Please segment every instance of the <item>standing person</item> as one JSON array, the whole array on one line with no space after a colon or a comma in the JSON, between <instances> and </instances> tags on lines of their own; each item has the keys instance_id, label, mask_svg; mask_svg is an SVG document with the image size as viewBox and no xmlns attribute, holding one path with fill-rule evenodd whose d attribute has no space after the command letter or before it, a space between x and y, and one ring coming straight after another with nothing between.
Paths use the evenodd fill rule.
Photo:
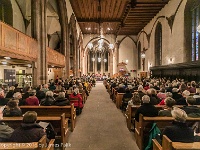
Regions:
<instances>
[{"instance_id":1,"label":"standing person","mask_svg":"<svg viewBox=\"0 0 200 150\"><path fill-rule=\"evenodd\" d=\"M143 105L140 106L137 110L135 114L135 119L138 123L139 121L139 114L142 114L143 116L147 116L151 117L158 116L158 111L156 107L150 103L150 97L148 95L144 95L142 98Z\"/></svg>"},{"instance_id":2,"label":"standing person","mask_svg":"<svg viewBox=\"0 0 200 150\"><path fill-rule=\"evenodd\" d=\"M15 129L13 129L7 125L3 122L2 123L3 117L3 111L4 107L1 107L0 110L0 142L8 142L14 130Z\"/></svg>"},{"instance_id":3,"label":"standing person","mask_svg":"<svg viewBox=\"0 0 200 150\"><path fill-rule=\"evenodd\" d=\"M11 141L16 142L21 142L25 143L30 142L37 142L45 135L46 135L45 131L40 125L36 123L37 119L37 113L34 111L28 111L24 114L23 119L23 120L20 126L16 129L14 131L11 136Z\"/></svg>"}]
</instances>

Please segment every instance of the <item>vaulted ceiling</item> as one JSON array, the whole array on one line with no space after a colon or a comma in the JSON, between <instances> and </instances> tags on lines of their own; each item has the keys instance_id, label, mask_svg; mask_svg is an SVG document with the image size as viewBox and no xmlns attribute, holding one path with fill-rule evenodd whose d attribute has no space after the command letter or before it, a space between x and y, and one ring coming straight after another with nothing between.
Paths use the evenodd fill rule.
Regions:
<instances>
[{"instance_id":1,"label":"vaulted ceiling","mask_svg":"<svg viewBox=\"0 0 200 150\"><path fill-rule=\"evenodd\" d=\"M105 34L128 35L134 35L139 33L150 21L154 16L171 0L70 0L72 7L83 34L97 34L101 33Z\"/></svg>"}]
</instances>

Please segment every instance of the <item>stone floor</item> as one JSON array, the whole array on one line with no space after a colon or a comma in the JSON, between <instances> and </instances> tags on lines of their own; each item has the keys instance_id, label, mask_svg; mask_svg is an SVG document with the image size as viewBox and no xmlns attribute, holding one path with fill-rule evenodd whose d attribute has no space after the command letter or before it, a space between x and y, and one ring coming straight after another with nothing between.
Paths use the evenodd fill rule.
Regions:
<instances>
[{"instance_id":1,"label":"stone floor","mask_svg":"<svg viewBox=\"0 0 200 150\"><path fill-rule=\"evenodd\" d=\"M119 109L117 109L115 105L109 97L109 95L106 91L105 87L104 87L102 82L97 82L96 87L93 88L86 102L81 115L77 117L77 120L75 130L70 134L69 138L68 149L73 150L107 150L139 150L135 142L133 132L131 132L127 129L125 117Z\"/></svg>"}]
</instances>

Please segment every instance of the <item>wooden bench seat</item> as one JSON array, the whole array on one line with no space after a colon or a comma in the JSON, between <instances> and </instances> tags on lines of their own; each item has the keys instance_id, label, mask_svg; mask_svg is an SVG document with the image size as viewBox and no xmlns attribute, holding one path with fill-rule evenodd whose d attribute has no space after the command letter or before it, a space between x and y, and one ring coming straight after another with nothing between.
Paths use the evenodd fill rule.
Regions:
<instances>
[{"instance_id":1,"label":"wooden bench seat","mask_svg":"<svg viewBox=\"0 0 200 150\"><path fill-rule=\"evenodd\" d=\"M54 145L53 147L55 139L51 139L48 145L47 146L46 139L46 135L45 135L37 142L24 143L10 142L0 142L0 150L5 150L3 149L8 150L54 150Z\"/></svg>"},{"instance_id":2,"label":"wooden bench seat","mask_svg":"<svg viewBox=\"0 0 200 150\"><path fill-rule=\"evenodd\" d=\"M65 117L70 119L71 125L71 130L73 133L74 127L75 129L76 113L76 109L75 109L73 104L69 105L71 106L20 106L21 109L23 114L28 111L36 111L38 116L59 116L63 113L65 113Z\"/></svg>"},{"instance_id":3,"label":"wooden bench seat","mask_svg":"<svg viewBox=\"0 0 200 150\"><path fill-rule=\"evenodd\" d=\"M146 117L141 114L140 114L139 118L139 122L135 121L135 131L134 135L136 140L136 144L137 144L140 150L142 150L144 147L144 142L145 134L148 134L148 132L151 128L152 123L156 123L159 129L162 131L166 126L171 125L171 122L175 119L172 117ZM193 123L197 121L200 121L200 118L194 118L188 117L186 121L186 123Z\"/></svg>"},{"instance_id":4,"label":"wooden bench seat","mask_svg":"<svg viewBox=\"0 0 200 150\"><path fill-rule=\"evenodd\" d=\"M38 116L37 118L37 122L42 121L46 122L50 122L53 126L55 130L58 134L56 137L56 139L60 139L61 143L67 143L68 141L69 133L68 122L68 118L66 118L64 112L62 115L58 116L42 116L44 117ZM4 122L14 129L15 129L20 126L21 122L22 124L23 117L4 117L2 121L3 122Z\"/></svg>"},{"instance_id":5,"label":"wooden bench seat","mask_svg":"<svg viewBox=\"0 0 200 150\"><path fill-rule=\"evenodd\" d=\"M173 142L165 135L163 135L162 143L162 147L160 144L156 139L153 139L153 150L200 150L200 142L187 143L177 142Z\"/></svg>"},{"instance_id":6,"label":"wooden bench seat","mask_svg":"<svg viewBox=\"0 0 200 150\"><path fill-rule=\"evenodd\" d=\"M128 107L125 115L127 124L127 127L130 131L132 128L133 123L132 123L134 119L135 115L135 114L137 110L141 105L132 105L134 106L128 105ZM166 106L164 105L153 105L159 110L157 111L162 110L164 110L162 109ZM182 105L175 105L175 106L180 108L184 106ZM200 105L198 105L196 106L200 107Z\"/></svg>"},{"instance_id":7,"label":"wooden bench seat","mask_svg":"<svg viewBox=\"0 0 200 150\"><path fill-rule=\"evenodd\" d=\"M133 119L134 121L135 114L137 110L141 105L132 105L134 106L128 105L128 107L125 115L127 124L127 128L130 130L132 129L132 125ZM155 105L155 107L159 110L157 111L164 109L162 108L166 105Z\"/></svg>"}]
</instances>

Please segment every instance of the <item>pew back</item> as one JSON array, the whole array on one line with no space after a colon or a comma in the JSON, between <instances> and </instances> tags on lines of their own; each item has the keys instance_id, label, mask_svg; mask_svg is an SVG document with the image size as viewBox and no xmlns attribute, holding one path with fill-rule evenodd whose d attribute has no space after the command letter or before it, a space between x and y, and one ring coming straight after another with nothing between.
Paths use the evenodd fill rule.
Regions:
<instances>
[{"instance_id":1,"label":"pew back","mask_svg":"<svg viewBox=\"0 0 200 150\"><path fill-rule=\"evenodd\" d=\"M163 135L162 146L158 142L156 139L153 139L153 150L200 150L200 142L187 143L177 142L173 142L165 135Z\"/></svg>"},{"instance_id":2,"label":"pew back","mask_svg":"<svg viewBox=\"0 0 200 150\"><path fill-rule=\"evenodd\" d=\"M144 147L144 142L145 134L148 134L148 132L151 128L152 123L156 123L159 129L162 131L166 126L171 125L171 122L175 119L172 117L146 117L141 114L140 114L139 118L139 122L135 121L135 131L134 135L135 135L136 142L139 148L140 149L142 150ZM189 123L193 123L197 121L200 121L200 118L192 118L188 117L186 122Z\"/></svg>"},{"instance_id":3,"label":"pew back","mask_svg":"<svg viewBox=\"0 0 200 150\"><path fill-rule=\"evenodd\" d=\"M40 116L59 116L63 113L65 113L65 117L70 119L71 123L71 129L72 133L75 127L76 111L73 104L69 105L71 106L20 106L20 108L22 111L22 113L24 113L28 111L36 111L39 117Z\"/></svg>"},{"instance_id":4,"label":"pew back","mask_svg":"<svg viewBox=\"0 0 200 150\"><path fill-rule=\"evenodd\" d=\"M64 112L62 115L58 116L46 116L40 117L42 116L37 117L37 121L40 122L38 121L50 122L53 126L55 130L58 134L56 137L56 138L60 139L61 143L67 143L68 141L69 132L68 125L68 118L66 118ZM14 129L20 126L21 123L23 119L23 117L4 117L2 121L4 122Z\"/></svg>"}]
</instances>

